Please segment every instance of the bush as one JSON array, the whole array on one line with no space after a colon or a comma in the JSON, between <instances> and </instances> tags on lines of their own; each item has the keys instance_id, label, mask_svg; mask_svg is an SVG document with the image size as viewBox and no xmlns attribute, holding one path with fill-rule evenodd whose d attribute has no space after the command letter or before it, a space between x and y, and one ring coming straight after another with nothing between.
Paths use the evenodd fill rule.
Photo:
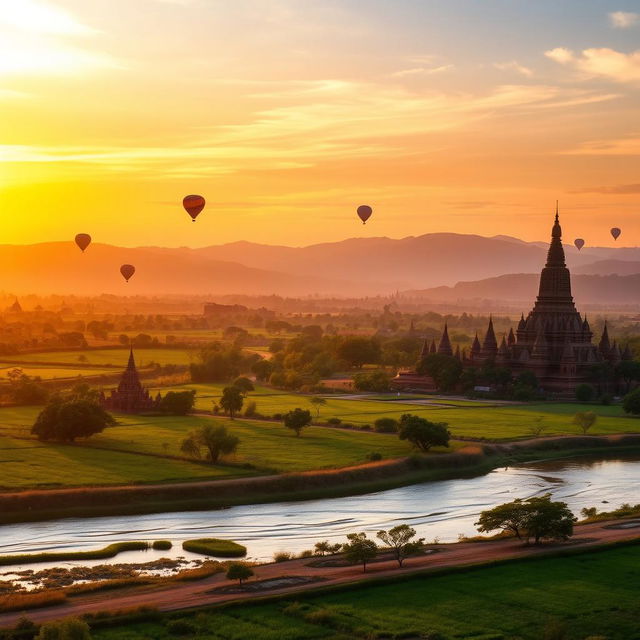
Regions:
<instances>
[{"instance_id":1,"label":"bush","mask_svg":"<svg viewBox=\"0 0 640 640\"><path fill-rule=\"evenodd\" d=\"M192 635L196 633L197 629L189 620L183 619L178 619L176 620L169 620L166 625L166 629L171 635L180 636Z\"/></svg>"},{"instance_id":2,"label":"bush","mask_svg":"<svg viewBox=\"0 0 640 640\"><path fill-rule=\"evenodd\" d=\"M314 551L310 549L306 549L306 550L301 551L298 557L301 558L309 558L314 556Z\"/></svg>"},{"instance_id":3,"label":"bush","mask_svg":"<svg viewBox=\"0 0 640 640\"><path fill-rule=\"evenodd\" d=\"M374 428L376 432L385 433L394 433L398 431L399 426L398 421L392 418L381 418L377 419L374 423Z\"/></svg>"},{"instance_id":4,"label":"bush","mask_svg":"<svg viewBox=\"0 0 640 640\"><path fill-rule=\"evenodd\" d=\"M68 619L59 620L43 624L35 640L91 640L91 637L89 625L83 620L76 618L66 618Z\"/></svg>"},{"instance_id":5,"label":"bush","mask_svg":"<svg viewBox=\"0 0 640 640\"><path fill-rule=\"evenodd\" d=\"M244 416L249 418L252 417L257 417L257 405L255 401L252 401L247 404L244 412Z\"/></svg>"},{"instance_id":6,"label":"bush","mask_svg":"<svg viewBox=\"0 0 640 640\"><path fill-rule=\"evenodd\" d=\"M595 394L594 388L588 384L584 383L577 386L575 392L575 396L577 401L582 402L588 402L592 400Z\"/></svg>"},{"instance_id":7,"label":"bush","mask_svg":"<svg viewBox=\"0 0 640 640\"><path fill-rule=\"evenodd\" d=\"M623 408L625 412L634 415L640 415L640 386L634 390L625 396L623 402Z\"/></svg>"},{"instance_id":8,"label":"bush","mask_svg":"<svg viewBox=\"0 0 640 640\"><path fill-rule=\"evenodd\" d=\"M336 417L332 417L332 418L327 419L326 424L332 426L337 426L342 424L342 420L341 419Z\"/></svg>"},{"instance_id":9,"label":"bush","mask_svg":"<svg viewBox=\"0 0 640 640\"><path fill-rule=\"evenodd\" d=\"M155 550L168 550L172 548L172 542L168 540L157 540L153 542L152 547Z\"/></svg>"},{"instance_id":10,"label":"bush","mask_svg":"<svg viewBox=\"0 0 640 640\"><path fill-rule=\"evenodd\" d=\"M246 547L230 540L225 540L213 538L205 538L183 541L182 548L186 551L210 556L221 557L242 557L246 555Z\"/></svg>"},{"instance_id":11,"label":"bush","mask_svg":"<svg viewBox=\"0 0 640 640\"><path fill-rule=\"evenodd\" d=\"M293 558L293 554L289 552L283 551L278 551L280 552L275 552L273 558L274 558L274 562L278 563L287 561L292 559Z\"/></svg>"},{"instance_id":12,"label":"bush","mask_svg":"<svg viewBox=\"0 0 640 640\"><path fill-rule=\"evenodd\" d=\"M599 401L601 405L603 405L608 406L612 404L612 397L609 393L605 393L600 396Z\"/></svg>"},{"instance_id":13,"label":"bush","mask_svg":"<svg viewBox=\"0 0 640 640\"><path fill-rule=\"evenodd\" d=\"M243 563L232 563L228 568L226 575L227 579L233 580L237 579L242 586L243 580L247 579L254 575L253 569L249 566Z\"/></svg>"},{"instance_id":14,"label":"bush","mask_svg":"<svg viewBox=\"0 0 640 640\"><path fill-rule=\"evenodd\" d=\"M375 461L379 461L383 459L383 455L381 453L377 452L372 452L366 455L366 460L373 462Z\"/></svg>"},{"instance_id":15,"label":"bush","mask_svg":"<svg viewBox=\"0 0 640 640\"><path fill-rule=\"evenodd\" d=\"M160 402L159 408L162 413L169 415L173 415L180 416L189 414L194 409L196 390L188 390L179 392L171 391L167 392L162 398Z\"/></svg>"}]
</instances>

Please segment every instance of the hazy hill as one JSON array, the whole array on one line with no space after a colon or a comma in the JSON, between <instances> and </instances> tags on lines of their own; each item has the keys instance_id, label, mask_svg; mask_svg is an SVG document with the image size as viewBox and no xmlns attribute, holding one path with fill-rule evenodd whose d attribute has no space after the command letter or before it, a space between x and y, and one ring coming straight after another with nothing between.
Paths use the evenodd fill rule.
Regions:
<instances>
[{"instance_id":1,"label":"hazy hill","mask_svg":"<svg viewBox=\"0 0 640 640\"><path fill-rule=\"evenodd\" d=\"M590 264L579 266L573 269L573 274L582 274L605 275L615 274L620 275L630 275L640 273L640 261L629 261L612 259L597 261Z\"/></svg>"},{"instance_id":2,"label":"hazy hill","mask_svg":"<svg viewBox=\"0 0 640 640\"><path fill-rule=\"evenodd\" d=\"M436 302L447 302L454 303L488 300L521 305L524 312L530 308L538 292L539 274L511 274L475 281L462 281L451 287L440 287L402 292L406 295ZM623 306L640 304L640 274L622 276L616 275L572 275L572 292L577 305L586 304L618 305Z\"/></svg>"},{"instance_id":3,"label":"hazy hill","mask_svg":"<svg viewBox=\"0 0 640 640\"><path fill-rule=\"evenodd\" d=\"M0 245L0 266L3 270L3 290L12 292L101 293L143 293L149 295L168 293L210 294L243 293L250 294L311 295L316 294L350 296L387 294L396 290L421 289L495 277L511 273L539 273L546 259L547 243L530 243L504 236L490 238L473 235L438 233L399 239L381 238L356 238L301 247L274 246L243 242L194 249L151 247L124 248L95 243L83 254L70 242L45 243L27 246ZM624 265L640 262L640 248L585 248L580 252L570 245L565 247L568 265L577 273L579 269L599 269L598 263L617 263L616 272L629 273L637 268ZM125 284L117 271L122 263L134 264L138 271L129 284Z\"/></svg>"}]
</instances>

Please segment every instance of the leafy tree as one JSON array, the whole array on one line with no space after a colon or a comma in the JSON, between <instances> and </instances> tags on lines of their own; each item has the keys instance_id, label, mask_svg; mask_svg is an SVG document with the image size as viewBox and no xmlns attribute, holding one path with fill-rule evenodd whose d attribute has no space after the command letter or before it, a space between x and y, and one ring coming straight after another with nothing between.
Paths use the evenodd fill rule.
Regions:
<instances>
[{"instance_id":1,"label":"leafy tree","mask_svg":"<svg viewBox=\"0 0 640 640\"><path fill-rule=\"evenodd\" d=\"M366 572L366 565L377 556L378 549L375 541L368 539L365 533L352 533L347 535L348 542L341 547L347 560L352 564L362 563L363 567L363 572Z\"/></svg>"},{"instance_id":2,"label":"leafy tree","mask_svg":"<svg viewBox=\"0 0 640 640\"><path fill-rule=\"evenodd\" d=\"M191 377L194 382L223 382L228 381L238 376L243 369L250 366L250 360L244 357L241 350L236 347L228 347L215 343L202 350L198 357L198 361L191 364L190 367Z\"/></svg>"},{"instance_id":3,"label":"leafy tree","mask_svg":"<svg viewBox=\"0 0 640 640\"><path fill-rule=\"evenodd\" d=\"M398 431L399 424L397 420L388 417L386 418L380 418L375 420L374 425L374 431L382 433L394 433Z\"/></svg>"},{"instance_id":4,"label":"leafy tree","mask_svg":"<svg viewBox=\"0 0 640 640\"><path fill-rule=\"evenodd\" d=\"M316 416L319 417L320 413L320 407L326 405L328 401L324 398L319 396L311 396L313 397L309 398L309 402L315 407L316 411Z\"/></svg>"},{"instance_id":5,"label":"leafy tree","mask_svg":"<svg viewBox=\"0 0 640 640\"><path fill-rule=\"evenodd\" d=\"M240 585L242 585L243 581L253 576L254 572L252 568L246 564L238 562L234 562L229 565L226 574L227 579L232 580L238 580Z\"/></svg>"},{"instance_id":6,"label":"leafy tree","mask_svg":"<svg viewBox=\"0 0 640 640\"><path fill-rule=\"evenodd\" d=\"M312 420L311 413L307 410L296 408L284 415L283 420L285 426L294 431L298 438L302 429L310 424Z\"/></svg>"},{"instance_id":7,"label":"leafy tree","mask_svg":"<svg viewBox=\"0 0 640 640\"><path fill-rule=\"evenodd\" d=\"M590 428L596 423L597 419L597 415L592 411L588 411L586 412L579 412L574 415L573 419L573 423L580 427L580 428L585 435Z\"/></svg>"},{"instance_id":8,"label":"leafy tree","mask_svg":"<svg viewBox=\"0 0 640 640\"><path fill-rule=\"evenodd\" d=\"M481 512L479 519L475 524L480 532L489 532L498 529L505 531L509 531L514 534L517 538L521 539L524 531L525 521L527 506L521 499L517 499L512 502L502 504L491 509Z\"/></svg>"},{"instance_id":9,"label":"leafy tree","mask_svg":"<svg viewBox=\"0 0 640 640\"><path fill-rule=\"evenodd\" d=\"M267 381L272 373L273 373L274 367L273 363L269 360L263 358L255 362L251 367L251 371L255 374L257 381Z\"/></svg>"},{"instance_id":10,"label":"leafy tree","mask_svg":"<svg viewBox=\"0 0 640 640\"><path fill-rule=\"evenodd\" d=\"M248 377L240 376L233 381L233 386L241 390L242 394L246 396L250 392L255 390L253 383Z\"/></svg>"},{"instance_id":11,"label":"leafy tree","mask_svg":"<svg viewBox=\"0 0 640 640\"><path fill-rule=\"evenodd\" d=\"M592 400L595 394L595 390L591 385L586 383L583 383L576 386L575 395L577 401L582 402L588 402Z\"/></svg>"},{"instance_id":12,"label":"leafy tree","mask_svg":"<svg viewBox=\"0 0 640 640\"><path fill-rule=\"evenodd\" d=\"M238 387L232 386L230 387L225 387L221 398L219 404L225 412L229 413L231 420L234 420L234 414L242 409L244 398L241 390Z\"/></svg>"},{"instance_id":13,"label":"leafy tree","mask_svg":"<svg viewBox=\"0 0 640 640\"><path fill-rule=\"evenodd\" d=\"M443 354L436 353L427 355L418 365L417 370L420 374L430 375L439 391L449 391L454 389L460 380L463 369L462 364L457 358Z\"/></svg>"},{"instance_id":14,"label":"leafy tree","mask_svg":"<svg viewBox=\"0 0 640 640\"><path fill-rule=\"evenodd\" d=\"M171 391L166 393L160 402L159 410L163 413L173 415L188 415L194 408L196 394L195 390L187 390L179 392Z\"/></svg>"},{"instance_id":15,"label":"leafy tree","mask_svg":"<svg viewBox=\"0 0 640 640\"><path fill-rule=\"evenodd\" d=\"M401 524L387 531L381 530L377 532L377 537L392 550L395 557L400 567L402 567L404 561L408 555L413 555L422 549L424 542L423 538L414 541L417 532L413 528L406 524Z\"/></svg>"},{"instance_id":16,"label":"leafy tree","mask_svg":"<svg viewBox=\"0 0 640 640\"><path fill-rule=\"evenodd\" d=\"M183 440L181 447L181 451L187 455L195 457L201 457L201 448L206 448L206 459L215 464L219 459L221 455L226 455L235 452L240 442L238 437L229 434L225 426L205 425L195 430L190 432L187 438Z\"/></svg>"},{"instance_id":17,"label":"leafy tree","mask_svg":"<svg viewBox=\"0 0 640 640\"><path fill-rule=\"evenodd\" d=\"M623 408L625 412L635 415L640 415L640 386L626 395L623 400Z\"/></svg>"},{"instance_id":18,"label":"leafy tree","mask_svg":"<svg viewBox=\"0 0 640 640\"><path fill-rule=\"evenodd\" d=\"M365 364L374 364L379 362L381 358L381 349L379 343L373 338L361 336L350 336L344 338L337 351L338 356L347 362L352 367L360 368Z\"/></svg>"},{"instance_id":19,"label":"leafy tree","mask_svg":"<svg viewBox=\"0 0 640 640\"><path fill-rule=\"evenodd\" d=\"M527 534L527 540L533 536L535 544L539 544L540 540L546 538L560 540L565 540L573 535L573 526L576 519L565 502L557 501L551 501L551 494L527 499L527 511L524 524Z\"/></svg>"},{"instance_id":20,"label":"leafy tree","mask_svg":"<svg viewBox=\"0 0 640 640\"><path fill-rule=\"evenodd\" d=\"M640 381L640 362L632 360L623 360L616 365L615 370L615 375L622 379L624 381L627 394L631 390L631 384L635 381Z\"/></svg>"},{"instance_id":21,"label":"leafy tree","mask_svg":"<svg viewBox=\"0 0 640 640\"><path fill-rule=\"evenodd\" d=\"M107 427L115 425L117 421L98 403L89 399L67 399L59 395L53 397L38 416L30 432L37 436L39 440L51 440L63 442L73 442L76 438L87 437L102 431Z\"/></svg>"},{"instance_id":22,"label":"leafy tree","mask_svg":"<svg viewBox=\"0 0 640 640\"><path fill-rule=\"evenodd\" d=\"M9 395L14 403L20 405L33 405L44 404L47 400L49 396L48 390L41 384L39 378L33 378L25 374L22 369L14 368L7 373L7 377L9 381Z\"/></svg>"},{"instance_id":23,"label":"leafy tree","mask_svg":"<svg viewBox=\"0 0 640 640\"><path fill-rule=\"evenodd\" d=\"M315 555L323 556L326 554L334 554L339 552L342 547L341 543L332 544L327 540L316 542L314 547L314 551Z\"/></svg>"},{"instance_id":24,"label":"leafy tree","mask_svg":"<svg viewBox=\"0 0 640 640\"><path fill-rule=\"evenodd\" d=\"M385 371L374 371L372 372L364 372L358 373L353 376L354 388L360 391L368 391L381 393L389 391L391 378Z\"/></svg>"},{"instance_id":25,"label":"leafy tree","mask_svg":"<svg viewBox=\"0 0 640 640\"><path fill-rule=\"evenodd\" d=\"M399 427L399 438L402 440L407 440L422 451L427 452L434 446L448 446L450 435L446 423L435 423L415 415L407 414L401 416Z\"/></svg>"}]
</instances>

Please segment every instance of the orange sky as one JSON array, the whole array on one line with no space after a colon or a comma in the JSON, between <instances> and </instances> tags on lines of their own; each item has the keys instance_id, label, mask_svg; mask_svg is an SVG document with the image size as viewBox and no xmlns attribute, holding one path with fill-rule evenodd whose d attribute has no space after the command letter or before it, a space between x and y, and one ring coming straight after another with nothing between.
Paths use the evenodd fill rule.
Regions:
<instances>
[{"instance_id":1,"label":"orange sky","mask_svg":"<svg viewBox=\"0 0 640 640\"><path fill-rule=\"evenodd\" d=\"M516 2L509 0L369 0L233 0L0 0L0 201L4 243L68 239L78 232L90 232L96 240L123 245L154 244L200 246L240 240L300 245L361 235L407 236L440 231L512 235L530 240L547 239L555 199L560 199L565 234L584 237L588 244L613 245L607 229L615 225L624 229L619 244L637 246L640 235L640 109L640 19L631 2L612 3L595 0ZM183 195L203 194L209 203L195 225L180 207ZM375 208L371 222L362 227L354 209L364 202Z\"/></svg>"}]
</instances>

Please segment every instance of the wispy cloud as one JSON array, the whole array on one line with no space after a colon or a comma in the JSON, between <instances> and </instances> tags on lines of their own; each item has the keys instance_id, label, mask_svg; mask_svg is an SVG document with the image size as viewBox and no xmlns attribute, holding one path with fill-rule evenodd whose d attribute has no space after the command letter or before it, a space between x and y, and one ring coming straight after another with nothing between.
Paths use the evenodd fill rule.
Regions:
<instances>
[{"instance_id":1,"label":"wispy cloud","mask_svg":"<svg viewBox=\"0 0 640 640\"><path fill-rule=\"evenodd\" d=\"M576 148L560 152L566 155L591 155L614 156L631 156L640 155L640 137L629 137L607 140L598 140L588 141Z\"/></svg>"},{"instance_id":2,"label":"wispy cloud","mask_svg":"<svg viewBox=\"0 0 640 640\"><path fill-rule=\"evenodd\" d=\"M557 47L544 53L548 58L560 64L572 67L587 77L601 77L623 83L634 83L640 81L640 50L630 53L621 52L608 48L592 48L583 50L580 55L565 47Z\"/></svg>"},{"instance_id":3,"label":"wispy cloud","mask_svg":"<svg viewBox=\"0 0 640 640\"><path fill-rule=\"evenodd\" d=\"M614 28L625 29L636 25L640 23L640 14L632 12L616 11L608 14L610 23Z\"/></svg>"},{"instance_id":4,"label":"wispy cloud","mask_svg":"<svg viewBox=\"0 0 640 640\"><path fill-rule=\"evenodd\" d=\"M498 63L494 63L494 67L500 70L505 71L513 71L523 76L530 77L534 75L533 70L519 63L515 60L511 60L513 61Z\"/></svg>"},{"instance_id":5,"label":"wispy cloud","mask_svg":"<svg viewBox=\"0 0 640 640\"><path fill-rule=\"evenodd\" d=\"M577 194L584 193L613 194L625 195L636 194L640 194L640 183L636 183L634 184L627 184L611 186L604 186L588 187L571 191L568 193L573 193Z\"/></svg>"},{"instance_id":6,"label":"wispy cloud","mask_svg":"<svg viewBox=\"0 0 640 640\"><path fill-rule=\"evenodd\" d=\"M391 77L402 77L424 75L431 75L438 74L452 70L454 67L453 63L434 67L417 67L400 70L391 74Z\"/></svg>"}]
</instances>

